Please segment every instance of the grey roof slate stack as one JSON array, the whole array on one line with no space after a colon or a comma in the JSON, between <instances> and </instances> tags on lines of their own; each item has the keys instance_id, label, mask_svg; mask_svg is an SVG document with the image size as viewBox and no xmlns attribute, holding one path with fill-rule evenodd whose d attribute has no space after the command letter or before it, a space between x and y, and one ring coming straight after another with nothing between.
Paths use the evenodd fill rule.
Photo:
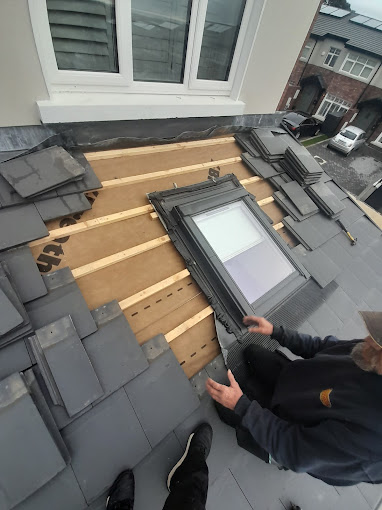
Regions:
<instances>
[{"instance_id":1,"label":"grey roof slate stack","mask_svg":"<svg viewBox=\"0 0 382 510\"><path fill-rule=\"evenodd\" d=\"M268 162L274 162L279 160L284 157L284 154L288 146L284 136L280 134L274 135L271 130L261 129L253 129L250 136L250 140L255 149L259 152L263 159Z\"/></svg>"},{"instance_id":2,"label":"grey roof slate stack","mask_svg":"<svg viewBox=\"0 0 382 510\"><path fill-rule=\"evenodd\" d=\"M264 179L267 179L272 177L279 176L280 174L277 169L276 169L270 164L264 161L263 159L254 157L247 153L242 153L241 157L243 161L251 170L254 174Z\"/></svg>"},{"instance_id":3,"label":"grey roof slate stack","mask_svg":"<svg viewBox=\"0 0 382 510\"><path fill-rule=\"evenodd\" d=\"M345 205L341 203L341 202L325 183L319 182L306 188L307 193L326 215L330 216L333 219L339 219L341 212L345 209Z\"/></svg>"},{"instance_id":4,"label":"grey roof slate stack","mask_svg":"<svg viewBox=\"0 0 382 510\"><path fill-rule=\"evenodd\" d=\"M27 153L16 154L10 159L0 157L0 210L6 208L7 212L1 211L0 224L4 224L0 230L0 250L13 247L47 235L43 222L86 211L92 207L83 192L100 189L102 185L82 152L75 149L68 151L57 145L40 150L34 149ZM24 229L21 221L22 217L31 216L26 220L28 224ZM12 226L18 232L18 236L12 236ZM29 229L32 235L27 235Z\"/></svg>"},{"instance_id":5,"label":"grey roof slate stack","mask_svg":"<svg viewBox=\"0 0 382 510\"><path fill-rule=\"evenodd\" d=\"M287 147L285 154L285 159L280 162L280 166L295 180L301 185L313 184L319 181L323 175L323 169L312 156L306 148L302 146L298 147Z\"/></svg>"}]
</instances>

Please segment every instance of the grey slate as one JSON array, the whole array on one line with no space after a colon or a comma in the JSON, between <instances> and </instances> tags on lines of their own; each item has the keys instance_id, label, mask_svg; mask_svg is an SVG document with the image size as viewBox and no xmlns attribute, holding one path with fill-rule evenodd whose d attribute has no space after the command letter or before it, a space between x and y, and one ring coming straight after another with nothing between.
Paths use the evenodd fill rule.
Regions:
<instances>
[{"instance_id":1,"label":"grey slate","mask_svg":"<svg viewBox=\"0 0 382 510\"><path fill-rule=\"evenodd\" d=\"M0 251L8 249L47 236L49 233L45 225L34 204L21 205L3 209L0 210Z\"/></svg>"},{"instance_id":2,"label":"grey slate","mask_svg":"<svg viewBox=\"0 0 382 510\"><path fill-rule=\"evenodd\" d=\"M199 401L188 380L171 349L170 349L153 361L150 365L149 369L142 373L125 386L126 392L149 441L153 448L199 406Z\"/></svg>"},{"instance_id":3,"label":"grey slate","mask_svg":"<svg viewBox=\"0 0 382 510\"><path fill-rule=\"evenodd\" d=\"M240 155L242 159L249 167L255 174L265 179L279 175L279 172L268 163L260 158L256 158L251 156L246 153Z\"/></svg>"},{"instance_id":4,"label":"grey slate","mask_svg":"<svg viewBox=\"0 0 382 510\"><path fill-rule=\"evenodd\" d=\"M342 233L334 237L329 240L320 247L324 254L328 257L338 266L342 268L346 267L352 261L353 257L348 251L338 240L338 238L343 235ZM349 240L346 241L350 244Z\"/></svg>"},{"instance_id":5,"label":"grey slate","mask_svg":"<svg viewBox=\"0 0 382 510\"><path fill-rule=\"evenodd\" d=\"M316 213L316 215L301 222L296 222L289 216L283 218L282 222L288 230L290 230L300 241L307 249L314 250L336 235L329 226L327 230L321 230L319 224L318 229L311 221L316 217L320 215Z\"/></svg>"},{"instance_id":6,"label":"grey slate","mask_svg":"<svg viewBox=\"0 0 382 510\"><path fill-rule=\"evenodd\" d=\"M209 468L209 477L210 485L218 478L228 465L231 465L235 458L243 452L237 445L235 430L222 422L217 414L214 403L210 396L207 394L200 400L200 407L195 411L175 429L175 433L183 448L185 448L189 436L200 423L207 422L210 424L214 432L211 450L210 454L207 460L207 464Z\"/></svg>"},{"instance_id":7,"label":"grey slate","mask_svg":"<svg viewBox=\"0 0 382 510\"><path fill-rule=\"evenodd\" d=\"M133 467L137 464L150 452L151 448L125 391L121 388L62 430L62 435L72 455L72 466L77 480L88 503L90 503L109 489L116 477L122 470Z\"/></svg>"},{"instance_id":8,"label":"grey slate","mask_svg":"<svg viewBox=\"0 0 382 510\"><path fill-rule=\"evenodd\" d=\"M70 154L75 158L80 165L84 168L85 172L81 180L71 182L57 188L57 195L62 196L74 193L78 193L83 192L94 190L102 188L102 185L82 151L75 149L69 150Z\"/></svg>"},{"instance_id":9,"label":"grey slate","mask_svg":"<svg viewBox=\"0 0 382 510\"><path fill-rule=\"evenodd\" d=\"M72 194L54 198L47 200L43 200L35 202L36 207L41 217L45 222L65 216L86 211L87 210L91 209L91 205L84 194L80 193L78 194Z\"/></svg>"},{"instance_id":10,"label":"grey slate","mask_svg":"<svg viewBox=\"0 0 382 510\"><path fill-rule=\"evenodd\" d=\"M364 212L349 198L342 199L342 203L346 208L341 212L340 219L347 229L360 218L364 216Z\"/></svg>"},{"instance_id":11,"label":"grey slate","mask_svg":"<svg viewBox=\"0 0 382 510\"><path fill-rule=\"evenodd\" d=\"M220 354L204 367L209 377L221 384L230 385L227 373L228 370L224 362L224 357Z\"/></svg>"},{"instance_id":12,"label":"grey slate","mask_svg":"<svg viewBox=\"0 0 382 510\"><path fill-rule=\"evenodd\" d=\"M32 363L24 340L20 339L0 349L0 380L4 379L10 375L15 372L20 372L25 370L31 367Z\"/></svg>"},{"instance_id":13,"label":"grey slate","mask_svg":"<svg viewBox=\"0 0 382 510\"><path fill-rule=\"evenodd\" d=\"M0 252L0 262L6 263L6 265L11 276L12 280L23 303L33 300L46 294L47 290L31 251L28 246L22 246L11 250Z\"/></svg>"},{"instance_id":14,"label":"grey slate","mask_svg":"<svg viewBox=\"0 0 382 510\"><path fill-rule=\"evenodd\" d=\"M0 382L1 433L0 438L0 477L1 481L0 494L0 508L7 510L19 503L41 487L65 468L65 462L44 423L42 418L32 400L27 387L19 374L14 374Z\"/></svg>"},{"instance_id":15,"label":"grey slate","mask_svg":"<svg viewBox=\"0 0 382 510\"><path fill-rule=\"evenodd\" d=\"M320 248L318 248L313 251L307 251L302 245L298 245L292 250L297 256L304 266L321 288L325 287L334 280L341 271L341 268L336 265L330 258L326 257Z\"/></svg>"},{"instance_id":16,"label":"grey slate","mask_svg":"<svg viewBox=\"0 0 382 510\"><path fill-rule=\"evenodd\" d=\"M5 294L0 287L0 336L4 335L18 326L23 323L23 319L16 309Z\"/></svg>"},{"instance_id":17,"label":"grey slate","mask_svg":"<svg viewBox=\"0 0 382 510\"><path fill-rule=\"evenodd\" d=\"M345 293L341 287L337 287L332 293L325 297L325 301L328 305L331 310L344 322L352 319L357 312L357 306L355 303L347 293Z\"/></svg>"},{"instance_id":18,"label":"grey slate","mask_svg":"<svg viewBox=\"0 0 382 510\"><path fill-rule=\"evenodd\" d=\"M307 318L309 322L321 337L329 335L335 335L343 327L343 323L335 313L331 309L324 301L318 309L317 309Z\"/></svg>"},{"instance_id":19,"label":"grey slate","mask_svg":"<svg viewBox=\"0 0 382 510\"><path fill-rule=\"evenodd\" d=\"M155 359L165 352L170 349L169 344L163 334L159 334L149 340L141 345L142 350L145 356L149 363L153 362Z\"/></svg>"},{"instance_id":20,"label":"grey slate","mask_svg":"<svg viewBox=\"0 0 382 510\"><path fill-rule=\"evenodd\" d=\"M246 133L236 133L234 136L235 139L244 150L244 151L249 153L251 156L256 157L260 157L260 155L252 144L250 140L250 133L244 132Z\"/></svg>"},{"instance_id":21,"label":"grey slate","mask_svg":"<svg viewBox=\"0 0 382 510\"><path fill-rule=\"evenodd\" d=\"M215 325L217 337L222 351L224 351L224 349L228 349L231 345L237 341L236 337L233 333L229 333L223 324L215 317Z\"/></svg>"},{"instance_id":22,"label":"grey slate","mask_svg":"<svg viewBox=\"0 0 382 510\"><path fill-rule=\"evenodd\" d=\"M68 466L51 480L46 484L17 506L16 505L15 510L83 510L86 508L86 502L82 493L71 466Z\"/></svg>"},{"instance_id":23,"label":"grey slate","mask_svg":"<svg viewBox=\"0 0 382 510\"><path fill-rule=\"evenodd\" d=\"M154 448L150 454L146 457L134 468L135 486L135 493L134 510L138 510L161 509L169 495L166 484L168 474L182 456L184 451L174 433L172 431L161 443Z\"/></svg>"},{"instance_id":24,"label":"grey slate","mask_svg":"<svg viewBox=\"0 0 382 510\"><path fill-rule=\"evenodd\" d=\"M0 165L0 173L17 192L21 197L26 198L32 197L80 177L85 173L84 169L70 154L61 147L55 146L39 151L5 162Z\"/></svg>"},{"instance_id":25,"label":"grey slate","mask_svg":"<svg viewBox=\"0 0 382 510\"><path fill-rule=\"evenodd\" d=\"M77 284L73 277L70 268L66 267L42 276L48 290L48 294L26 304L26 308L34 329L38 329L67 315L71 315L76 331L81 339L96 331L97 327Z\"/></svg>"},{"instance_id":26,"label":"grey slate","mask_svg":"<svg viewBox=\"0 0 382 510\"><path fill-rule=\"evenodd\" d=\"M53 439L67 465L70 461L70 454L64 442L46 401L34 372L36 370L31 368L22 373L30 391L32 399Z\"/></svg>"},{"instance_id":27,"label":"grey slate","mask_svg":"<svg viewBox=\"0 0 382 510\"><path fill-rule=\"evenodd\" d=\"M53 377L63 404L70 417L84 409L103 395L103 391L94 369L83 345L75 329L70 316L66 316L35 331L35 335L40 345L47 364Z\"/></svg>"},{"instance_id":28,"label":"grey slate","mask_svg":"<svg viewBox=\"0 0 382 510\"><path fill-rule=\"evenodd\" d=\"M9 300L16 309L23 319L23 322L16 328L1 337L0 341L0 345L5 345L22 337L32 331L28 315L15 290L13 287L9 278L9 273L6 271L7 267L5 264L0 264L0 287Z\"/></svg>"},{"instance_id":29,"label":"grey slate","mask_svg":"<svg viewBox=\"0 0 382 510\"><path fill-rule=\"evenodd\" d=\"M346 193L342 190L340 186L338 186L333 180L329 180L331 181L326 182L326 185L333 194L341 201L348 197L347 193Z\"/></svg>"},{"instance_id":30,"label":"grey slate","mask_svg":"<svg viewBox=\"0 0 382 510\"><path fill-rule=\"evenodd\" d=\"M283 192L285 193L302 215L306 215L311 213L318 212L318 208L312 200L298 183L294 181L283 184L281 187Z\"/></svg>"},{"instance_id":31,"label":"grey slate","mask_svg":"<svg viewBox=\"0 0 382 510\"><path fill-rule=\"evenodd\" d=\"M252 510L253 507L251 506L233 476L230 470L226 469L219 477L209 488L206 506L206 510Z\"/></svg>"},{"instance_id":32,"label":"grey slate","mask_svg":"<svg viewBox=\"0 0 382 510\"><path fill-rule=\"evenodd\" d=\"M330 216L338 216L341 211L346 207L334 194L325 183L319 182L312 185L307 188L307 192L318 206L327 214Z\"/></svg>"},{"instance_id":33,"label":"grey slate","mask_svg":"<svg viewBox=\"0 0 382 510\"><path fill-rule=\"evenodd\" d=\"M364 299L367 294L369 289L347 268L342 271L342 272L336 279L336 281L339 285L357 305Z\"/></svg>"},{"instance_id":34,"label":"grey slate","mask_svg":"<svg viewBox=\"0 0 382 510\"><path fill-rule=\"evenodd\" d=\"M281 191L278 191L273 194L273 197L278 204L296 221L302 221L306 219L315 214L317 214L318 210L305 215L302 215L292 201ZM281 190L281 185L280 188Z\"/></svg>"},{"instance_id":35,"label":"grey slate","mask_svg":"<svg viewBox=\"0 0 382 510\"><path fill-rule=\"evenodd\" d=\"M83 341L83 345L101 384L104 393L103 398L122 387L132 379L148 368L148 363L138 342L117 301L113 301L96 309L91 312L98 328L96 332L86 337Z\"/></svg>"}]
</instances>

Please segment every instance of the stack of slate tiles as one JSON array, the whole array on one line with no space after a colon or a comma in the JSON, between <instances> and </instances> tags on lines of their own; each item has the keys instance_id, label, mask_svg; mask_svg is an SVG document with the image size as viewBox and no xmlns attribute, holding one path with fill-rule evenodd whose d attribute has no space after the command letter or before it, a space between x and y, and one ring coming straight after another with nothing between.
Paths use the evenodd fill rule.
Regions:
<instances>
[{"instance_id":1,"label":"stack of slate tiles","mask_svg":"<svg viewBox=\"0 0 382 510\"><path fill-rule=\"evenodd\" d=\"M248 153L242 153L241 157L243 161L251 170L254 174L264 179L273 178L280 175L279 170L269 163L265 161L261 158L257 158L252 156ZM281 168L282 174L284 172Z\"/></svg>"},{"instance_id":2,"label":"stack of slate tiles","mask_svg":"<svg viewBox=\"0 0 382 510\"><path fill-rule=\"evenodd\" d=\"M300 185L295 180L287 183L282 183L280 186L280 190L274 193L273 197L278 204L296 221L302 221L316 214L320 210Z\"/></svg>"},{"instance_id":3,"label":"stack of slate tiles","mask_svg":"<svg viewBox=\"0 0 382 510\"><path fill-rule=\"evenodd\" d=\"M81 510L88 507L108 489L121 470L137 465L199 406L199 400L163 335L155 337L141 347L116 300L90 311L69 268L64 268L42 276L38 272L29 248L23 247L0 253L0 410L0 450L0 510L32 510L50 508Z\"/></svg>"},{"instance_id":4,"label":"stack of slate tiles","mask_svg":"<svg viewBox=\"0 0 382 510\"><path fill-rule=\"evenodd\" d=\"M279 134L275 134L269 129L253 129L250 136L250 140L255 149L261 156L265 161L270 162L274 162L279 160L284 157L284 154L288 146L283 135Z\"/></svg>"},{"instance_id":5,"label":"stack of slate tiles","mask_svg":"<svg viewBox=\"0 0 382 510\"><path fill-rule=\"evenodd\" d=\"M305 147L301 146L299 147L288 147L285 153L285 159L280 162L280 166L289 174L292 179L296 181L301 185L309 185L314 184L322 178L323 174L323 169L317 162Z\"/></svg>"},{"instance_id":6,"label":"stack of slate tiles","mask_svg":"<svg viewBox=\"0 0 382 510\"><path fill-rule=\"evenodd\" d=\"M23 153L1 163L0 168L0 236L0 250L36 239L47 234L42 222L58 218L63 216L82 212L92 207L83 192L100 188L101 184L86 159L81 152L74 150L71 154L61 147L55 146L27 154ZM7 229L16 231L9 241L5 234ZM25 218L27 224L23 227L21 218Z\"/></svg>"},{"instance_id":7,"label":"stack of slate tiles","mask_svg":"<svg viewBox=\"0 0 382 510\"><path fill-rule=\"evenodd\" d=\"M306 188L307 193L324 213L334 219L338 219L345 207L332 191L329 188L324 182L319 182Z\"/></svg>"}]
</instances>

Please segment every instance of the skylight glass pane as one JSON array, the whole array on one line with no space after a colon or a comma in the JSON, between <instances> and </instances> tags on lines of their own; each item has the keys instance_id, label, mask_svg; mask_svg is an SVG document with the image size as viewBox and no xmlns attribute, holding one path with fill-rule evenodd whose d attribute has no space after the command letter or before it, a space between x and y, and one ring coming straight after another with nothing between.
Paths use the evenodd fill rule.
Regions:
<instances>
[{"instance_id":1,"label":"skylight glass pane","mask_svg":"<svg viewBox=\"0 0 382 510\"><path fill-rule=\"evenodd\" d=\"M193 220L249 303L253 303L294 272L294 268L244 203L240 201L194 216Z\"/></svg>"},{"instance_id":2,"label":"skylight glass pane","mask_svg":"<svg viewBox=\"0 0 382 510\"><path fill-rule=\"evenodd\" d=\"M338 9L335 7L334 7L323 5L320 10L320 12L327 14L329 14Z\"/></svg>"},{"instance_id":3,"label":"skylight glass pane","mask_svg":"<svg viewBox=\"0 0 382 510\"><path fill-rule=\"evenodd\" d=\"M155 0L131 0L132 24L133 70L134 81L148 82L183 83L183 79L191 9L191 0L165 0L161 1Z\"/></svg>"},{"instance_id":4,"label":"skylight glass pane","mask_svg":"<svg viewBox=\"0 0 382 510\"><path fill-rule=\"evenodd\" d=\"M198 79L224 81L228 80L237 40L240 28L246 0L236 0L232 3L225 0L208 0L206 16L197 77Z\"/></svg>"},{"instance_id":5,"label":"skylight glass pane","mask_svg":"<svg viewBox=\"0 0 382 510\"><path fill-rule=\"evenodd\" d=\"M331 13L331 15L336 17L341 18L345 16L351 12L346 10L340 9L338 9Z\"/></svg>"}]
</instances>

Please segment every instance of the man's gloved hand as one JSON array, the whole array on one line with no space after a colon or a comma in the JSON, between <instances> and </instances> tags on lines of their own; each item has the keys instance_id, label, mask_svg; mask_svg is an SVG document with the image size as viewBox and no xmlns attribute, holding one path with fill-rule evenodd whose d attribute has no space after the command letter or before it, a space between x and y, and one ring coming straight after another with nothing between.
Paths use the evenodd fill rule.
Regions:
<instances>
[{"instance_id":1,"label":"man's gloved hand","mask_svg":"<svg viewBox=\"0 0 382 510\"><path fill-rule=\"evenodd\" d=\"M253 333L257 333L265 335L271 335L273 332L273 325L263 317L249 316L243 317L243 322L248 328L249 332Z\"/></svg>"},{"instance_id":2,"label":"man's gloved hand","mask_svg":"<svg viewBox=\"0 0 382 510\"><path fill-rule=\"evenodd\" d=\"M230 382L230 386L226 386L218 383L209 378L206 384L206 388L211 397L216 401L225 407L231 410L234 410L237 403L243 394L243 393L239 385L236 381L231 371L232 370L228 370L228 377Z\"/></svg>"}]
</instances>

